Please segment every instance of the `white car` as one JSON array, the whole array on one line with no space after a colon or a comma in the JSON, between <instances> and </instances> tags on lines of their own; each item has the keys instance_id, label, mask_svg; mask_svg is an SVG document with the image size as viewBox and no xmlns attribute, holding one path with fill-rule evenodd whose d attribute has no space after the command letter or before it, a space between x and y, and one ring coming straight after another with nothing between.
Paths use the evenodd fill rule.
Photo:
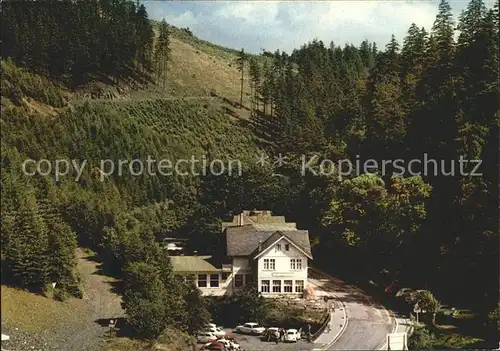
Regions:
<instances>
[{"instance_id":1,"label":"white car","mask_svg":"<svg viewBox=\"0 0 500 351\"><path fill-rule=\"evenodd\" d=\"M225 336L226 334L226 332L217 327L211 326L206 326L203 331L204 332L209 332L216 336L216 337L220 338Z\"/></svg>"},{"instance_id":2,"label":"white car","mask_svg":"<svg viewBox=\"0 0 500 351\"><path fill-rule=\"evenodd\" d=\"M249 334L258 335L262 334L265 330L267 328L261 327L258 323L252 322L248 323L246 323L242 325L236 327L236 331L237 331L243 334Z\"/></svg>"},{"instance_id":3,"label":"white car","mask_svg":"<svg viewBox=\"0 0 500 351\"><path fill-rule=\"evenodd\" d=\"M217 326L216 324L212 323L207 323L205 326L205 328L211 328L209 327L218 328L222 330L224 328L221 326Z\"/></svg>"},{"instance_id":4,"label":"white car","mask_svg":"<svg viewBox=\"0 0 500 351\"><path fill-rule=\"evenodd\" d=\"M197 342L200 343L210 343L218 340L217 336L210 332L206 331L203 331L197 334Z\"/></svg>"},{"instance_id":5,"label":"white car","mask_svg":"<svg viewBox=\"0 0 500 351\"><path fill-rule=\"evenodd\" d=\"M226 347L227 348L231 350L238 350L240 349L240 345L236 343L226 339L221 339L217 340L217 343L221 343L225 345ZM205 346L209 346L213 343L210 342L204 345Z\"/></svg>"},{"instance_id":6,"label":"white car","mask_svg":"<svg viewBox=\"0 0 500 351\"><path fill-rule=\"evenodd\" d=\"M300 338L300 336L297 330L295 329L288 329L286 332L285 337L285 341L288 342L297 342Z\"/></svg>"}]
</instances>

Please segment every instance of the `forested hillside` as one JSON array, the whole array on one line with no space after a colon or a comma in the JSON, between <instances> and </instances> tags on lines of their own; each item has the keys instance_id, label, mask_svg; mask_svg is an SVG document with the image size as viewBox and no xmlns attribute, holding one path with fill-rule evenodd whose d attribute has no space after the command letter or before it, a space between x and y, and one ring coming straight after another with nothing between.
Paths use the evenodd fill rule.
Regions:
<instances>
[{"instance_id":1,"label":"forested hillside","mask_svg":"<svg viewBox=\"0 0 500 351\"><path fill-rule=\"evenodd\" d=\"M472 0L460 18L454 20L448 2L441 1L433 28L410 26L406 38L390 38L385 49L367 41L342 47L314 40L290 53L277 51L256 56L208 45L184 30L173 29L164 22L152 24L144 7L129 1L88 0L82 1L2 1L2 86L1 127L2 283L39 292L48 290L55 281L59 298L82 295L73 255L77 246L94 249L124 282L124 305L130 322L141 337L155 339L169 326L193 333L207 317L206 303L192 284L175 280L161 239L167 236L187 237L191 249L207 255L221 250L219 223L244 209L269 209L310 232L314 242L314 263L353 280L382 282L381 271L404 286L432 291L441 302L475 309L486 324L483 337L496 346L497 326L492 313L498 310L498 196L499 56L498 29L499 7L486 8L482 0ZM155 160L184 158L237 159L243 163L243 174L197 176L101 173L100 160L145 160L149 156ZM142 98L119 101L76 101L76 93L90 84L115 85L136 82L135 91ZM86 164L80 177L75 169L60 179L50 176L27 176L22 172L25 159L70 160ZM378 174L358 174L337 168L327 174L304 173L302 156L318 155L310 167L317 170L321 160L362 162L378 160ZM261 167L254 163L262 151L271 156L286 155L286 165ZM392 175L399 169L392 163L382 169L383 160L399 160L407 167L414 160L413 172L426 171L424 175ZM169 99L176 88L202 95L213 89L213 99ZM203 68L217 66L209 81L199 78L193 67ZM483 161L478 169L470 161L460 174L459 158ZM240 70L244 71L243 106L239 108ZM190 50L193 63L182 61L178 50ZM424 159L437 161L428 168L421 167Z\"/></svg>"}]
</instances>

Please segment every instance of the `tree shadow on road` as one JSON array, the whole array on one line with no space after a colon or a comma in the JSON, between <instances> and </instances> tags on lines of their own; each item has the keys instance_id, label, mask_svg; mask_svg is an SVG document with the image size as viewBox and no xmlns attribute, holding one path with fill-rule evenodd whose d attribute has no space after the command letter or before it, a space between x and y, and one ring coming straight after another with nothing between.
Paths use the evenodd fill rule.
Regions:
<instances>
[{"instance_id":1,"label":"tree shadow on road","mask_svg":"<svg viewBox=\"0 0 500 351\"><path fill-rule=\"evenodd\" d=\"M105 282L111 286L111 292L121 295L123 294L123 287L121 279L118 268L106 262L110 260L105 260L98 254L91 254L82 258L88 261L97 263L96 271L92 273L105 277L111 278L105 281Z\"/></svg>"},{"instance_id":2,"label":"tree shadow on road","mask_svg":"<svg viewBox=\"0 0 500 351\"><path fill-rule=\"evenodd\" d=\"M96 320L95 322L104 328L107 328L106 332L106 336L110 336L134 338L138 337L137 333L128 322L125 317L121 317L117 318L104 318ZM116 322L114 330L114 334L113 335L109 327L110 322L112 319Z\"/></svg>"}]
</instances>

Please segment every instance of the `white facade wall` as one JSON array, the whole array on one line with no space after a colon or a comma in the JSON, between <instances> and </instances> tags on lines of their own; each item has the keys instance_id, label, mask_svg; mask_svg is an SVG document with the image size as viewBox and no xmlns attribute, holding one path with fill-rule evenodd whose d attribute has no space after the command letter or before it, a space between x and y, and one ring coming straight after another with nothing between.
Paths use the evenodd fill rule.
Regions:
<instances>
[{"instance_id":1,"label":"white facade wall","mask_svg":"<svg viewBox=\"0 0 500 351\"><path fill-rule=\"evenodd\" d=\"M242 290L244 286L248 284L251 280L255 280L254 273L252 267L252 263L248 257L233 257L232 276L232 283L230 287L231 291L229 292L236 292Z\"/></svg>"},{"instance_id":2,"label":"white facade wall","mask_svg":"<svg viewBox=\"0 0 500 351\"><path fill-rule=\"evenodd\" d=\"M258 286L259 292L266 296L281 295L300 295L303 291L297 291L296 286L300 286L297 281L303 281L303 287L307 285L308 257L298 250L290 243L285 238L281 240L266 250L264 254L258 258L257 266L258 268ZM301 260L301 265L300 270L295 262L295 269L291 268L291 259ZM292 292L285 292L285 281L291 281L292 285ZM269 281L269 293L262 291L263 281ZM273 292L273 285L279 285L274 282L280 280L280 292ZM274 259L274 270L270 265L269 269L266 269L266 259L270 264ZM277 245L280 245L279 250ZM286 249L288 244L288 251Z\"/></svg>"},{"instance_id":3,"label":"white facade wall","mask_svg":"<svg viewBox=\"0 0 500 351\"><path fill-rule=\"evenodd\" d=\"M224 295L230 286L231 280L231 274L229 271L227 274L227 279L223 282L222 277L223 273L217 272L219 273L210 273L200 272L195 274L193 273L186 275L192 275L192 280L193 278L195 284L200 290L203 296L208 296L212 295L215 296L219 296ZM207 287L200 287L199 285L200 275L206 275L207 279ZM216 285L210 280L212 274L217 274L218 278L218 287L211 285Z\"/></svg>"},{"instance_id":4,"label":"white facade wall","mask_svg":"<svg viewBox=\"0 0 500 351\"><path fill-rule=\"evenodd\" d=\"M220 296L226 294L231 294L240 290L252 280L257 281L258 289L263 295L267 297L287 295L301 295L303 290L307 286L308 270L308 257L287 240L283 238L265 251L262 256L258 257L257 262L247 257L234 257L232 264L232 272L205 273L205 272L186 274L184 275L192 275L192 278L204 296ZM206 274L207 280L207 287L199 287L200 275ZM218 274L218 287L212 286L210 276L212 274ZM269 281L269 293L262 290L263 281ZM301 261L300 268L295 260L295 270L291 264L292 259ZM273 286L280 286L279 291L274 291ZM286 291L285 286L291 286L291 291ZM269 267L266 266L266 260L269 260ZM274 267L272 267L271 260L274 260ZM278 280L281 284L276 284Z\"/></svg>"},{"instance_id":5,"label":"white facade wall","mask_svg":"<svg viewBox=\"0 0 500 351\"><path fill-rule=\"evenodd\" d=\"M245 257L233 257L232 272L206 273L200 272L193 274L192 278L202 293L203 296L220 296L226 294L230 294L242 290L245 285L249 283L250 279L256 279L252 270L251 263L249 259ZM211 285L210 274L217 274L219 279L218 287ZM200 276L205 274L207 277L207 287L199 287ZM227 279L223 280L223 275Z\"/></svg>"}]
</instances>

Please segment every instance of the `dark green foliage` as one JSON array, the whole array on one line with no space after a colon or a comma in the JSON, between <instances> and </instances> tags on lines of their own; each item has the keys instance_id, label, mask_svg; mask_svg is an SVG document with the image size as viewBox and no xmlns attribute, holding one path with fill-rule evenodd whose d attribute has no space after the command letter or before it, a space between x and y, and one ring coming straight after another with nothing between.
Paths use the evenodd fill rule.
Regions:
<instances>
[{"instance_id":1,"label":"dark green foliage","mask_svg":"<svg viewBox=\"0 0 500 351\"><path fill-rule=\"evenodd\" d=\"M262 297L258 291L257 286L250 284L245 287L242 291L230 296L211 298L207 298L209 309L213 319L217 324L224 325L238 325L250 321L260 323L264 323L269 314L272 307L271 304L273 302Z\"/></svg>"},{"instance_id":2,"label":"dark green foliage","mask_svg":"<svg viewBox=\"0 0 500 351\"><path fill-rule=\"evenodd\" d=\"M170 38L169 29L167 24L164 19L159 26L159 34L155 44L154 55L155 63L156 67L157 81L159 82L161 77L163 80L163 88L165 88L166 84L168 69L168 63L170 59L171 54L170 43Z\"/></svg>"},{"instance_id":3,"label":"dark green foliage","mask_svg":"<svg viewBox=\"0 0 500 351\"><path fill-rule=\"evenodd\" d=\"M161 238L173 234L190 238L189 246L200 253L223 254L219 223L244 209L267 208L310 231L316 263L346 271L349 275L373 280L382 269L408 286L431 289L439 300L448 304L462 303L478 309L484 317L498 306L498 140L499 110L498 1L488 10L480 0L473 0L458 20L459 40L454 40L455 25L448 2L441 1L435 23L429 32L412 24L400 46L394 35L383 51L368 42L341 47L315 40L289 54L283 52L265 53L264 64L250 59L254 137L246 128L230 121L222 111L186 102L157 100L129 103L90 103L49 117L29 110L31 98L57 108L66 105L62 91L47 79L18 68L12 62L2 61L2 96L18 107L2 103L2 255L12 282L39 289L54 278L69 292L77 282L71 273L74 264L71 253L76 243L98 249L122 273L127 266L125 304L133 326L145 337L153 338L170 326L193 332L206 320L205 302L191 284L175 280L160 247ZM69 74L74 83L84 82L94 74L124 75L139 60L143 70L149 70L151 59L166 80L169 32L166 23L159 24L159 39L153 51L151 30L143 7L136 8L129 1L48 1L50 12L37 5L2 4L2 45L7 58L32 70L59 77ZM243 175L201 176L132 176L129 171L100 179L99 164L100 159L171 159L206 155L207 159L232 157L254 165L258 142L275 155L281 152L287 155L287 164L281 167L243 167ZM481 176L446 176L431 167L423 177L391 177L394 167L388 166L383 174L380 161L377 176L353 174L339 178L338 169L329 176L300 175L301 155L316 154L334 161L347 158L362 165L365 159L410 161L424 158L457 162L461 155L468 159L482 159ZM63 158L89 161L80 179L75 183L73 173L58 182L51 178L21 176L22 161L27 158ZM267 314L256 291L247 291L224 301L214 316L227 315L260 320ZM414 347L429 346L430 336L421 331ZM238 66L243 73L247 56L241 50ZM172 208L164 207L165 200L173 200ZM417 163L411 171L423 170ZM233 320L222 324L235 324L243 321ZM28 22L39 30L28 30Z\"/></svg>"},{"instance_id":4,"label":"dark green foliage","mask_svg":"<svg viewBox=\"0 0 500 351\"><path fill-rule=\"evenodd\" d=\"M244 70L246 61L248 61L248 57L245 53L243 48L239 53L236 61L237 65L237 69L241 72L240 97L240 107L243 107L243 95L244 75Z\"/></svg>"},{"instance_id":5,"label":"dark green foliage","mask_svg":"<svg viewBox=\"0 0 500 351\"><path fill-rule=\"evenodd\" d=\"M68 1L46 0L42 1L2 1L2 58L10 57L17 63L37 72L44 73L60 78L69 78L72 84L84 84L94 75L129 76L138 59L144 68L150 66L152 43L152 28L143 5L137 9L133 1L112 1L106 0Z\"/></svg>"},{"instance_id":6,"label":"dark green foliage","mask_svg":"<svg viewBox=\"0 0 500 351\"><path fill-rule=\"evenodd\" d=\"M431 332L427 328L423 327L417 327L413 332L408 339L408 350L412 350L431 349L433 345L433 340L434 338Z\"/></svg>"},{"instance_id":7,"label":"dark green foliage","mask_svg":"<svg viewBox=\"0 0 500 351\"><path fill-rule=\"evenodd\" d=\"M201 293L194 283L174 277L169 260L164 251L158 244L151 241L143 243L136 243L152 253L149 257L126 257L127 263L124 278L124 290L123 305L127 313L129 323L143 338L154 339L161 335L167 327L173 326L190 333L195 333L204 327L209 322L210 317L205 300L201 297Z\"/></svg>"},{"instance_id":8,"label":"dark green foliage","mask_svg":"<svg viewBox=\"0 0 500 351\"><path fill-rule=\"evenodd\" d=\"M2 97L8 98L17 105L21 105L24 97L34 99L54 107L63 107L65 104L65 100L61 88L53 83L45 77L32 74L30 74L23 69L18 67L10 59L5 61L1 60L2 82Z\"/></svg>"},{"instance_id":9,"label":"dark green foliage","mask_svg":"<svg viewBox=\"0 0 500 351\"><path fill-rule=\"evenodd\" d=\"M136 262L130 264L126 271L125 280L125 291L123 299L123 305L127 313L127 317L130 324L145 338L153 339L159 336L165 329L169 325L173 322L175 311L172 310L172 301L176 297L171 295L166 291L165 283L162 279L160 271L155 265L143 262Z\"/></svg>"},{"instance_id":10,"label":"dark green foliage","mask_svg":"<svg viewBox=\"0 0 500 351\"><path fill-rule=\"evenodd\" d=\"M379 175L383 170L381 160L402 160L408 176L408 163L413 160L437 160L436 166L428 162L427 173L417 182L410 179L392 184L390 178L393 171L401 171L388 164L381 177L384 182L369 191L358 184L362 189L337 192L357 179L349 175L344 183L316 177L301 179L304 185L295 199L302 204L301 210L283 211L301 226L310 230L319 242L315 255L329 266L340 266L330 254L333 250L349 261L349 276L355 266L358 273L372 280L377 269L388 269L391 274L416 286L429 286L442 301L467 302L486 312L491 310L498 298L498 265L494 263L498 258L498 213L494 199L498 199L498 169L493 166L497 163L499 110L498 69L498 3L494 9L487 9L482 1L473 0L458 20L458 42L454 40L455 23L448 2L441 1L435 23L429 32L412 24L401 48L394 35L383 52L365 42L358 49L350 46L339 48L332 43L328 48L320 41L314 41L293 52L289 58L285 53L275 52L273 63L264 68L262 88L264 101L271 106L255 117L255 132L269 139L274 153L283 152L289 157L294 154L314 153L332 160L359 158L361 169L366 159L377 159ZM481 176L461 176L458 162L461 155L466 159L482 159ZM289 177L300 170L300 164L292 162L281 172ZM411 172L424 171L423 164L413 163ZM455 176L447 176L442 173L450 171L452 159L455 163ZM370 265L357 265L361 258L370 257ZM322 219L334 225L321 228L317 225ZM358 231L366 236L366 247L360 244L365 241L356 235ZM345 217L332 215L331 210L343 213ZM473 166L470 162L464 171L471 173ZM439 160L445 161L443 172ZM339 204L345 196L345 207ZM353 196L359 191L360 197Z\"/></svg>"}]
</instances>

